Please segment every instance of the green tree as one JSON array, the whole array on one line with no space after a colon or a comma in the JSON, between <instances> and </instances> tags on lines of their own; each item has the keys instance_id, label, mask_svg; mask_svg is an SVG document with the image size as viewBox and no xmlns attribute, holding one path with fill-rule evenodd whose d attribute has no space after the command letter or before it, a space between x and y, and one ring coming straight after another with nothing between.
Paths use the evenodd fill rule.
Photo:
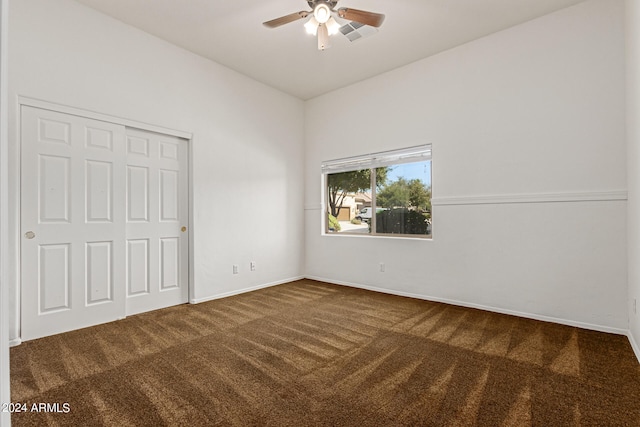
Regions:
<instances>
[{"instance_id":1,"label":"green tree","mask_svg":"<svg viewBox=\"0 0 640 427\"><path fill-rule=\"evenodd\" d=\"M336 173L328 175L328 202L330 210L330 214L337 217L340 209L347 194L360 192L371 188L371 169L362 169L360 170ZM386 183L387 167L376 168L376 184L378 187L382 186Z\"/></svg>"},{"instance_id":2,"label":"green tree","mask_svg":"<svg viewBox=\"0 0 640 427\"><path fill-rule=\"evenodd\" d=\"M397 180L391 183L378 192L376 196L376 202L377 206L389 208L402 207L421 209L430 212L431 210L431 188L427 186L419 179L407 180L400 176Z\"/></svg>"},{"instance_id":3,"label":"green tree","mask_svg":"<svg viewBox=\"0 0 640 427\"><path fill-rule=\"evenodd\" d=\"M430 186L426 186L420 179L414 179L409 182L409 202L411 207L413 207L424 210L430 213L431 211L431 190Z\"/></svg>"}]
</instances>

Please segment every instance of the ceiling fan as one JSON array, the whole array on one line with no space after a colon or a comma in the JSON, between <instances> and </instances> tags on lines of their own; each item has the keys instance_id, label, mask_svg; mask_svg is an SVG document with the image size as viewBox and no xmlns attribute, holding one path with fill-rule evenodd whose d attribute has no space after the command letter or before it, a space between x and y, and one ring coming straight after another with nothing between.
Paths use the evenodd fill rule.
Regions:
<instances>
[{"instance_id":1,"label":"ceiling fan","mask_svg":"<svg viewBox=\"0 0 640 427\"><path fill-rule=\"evenodd\" d=\"M385 15L377 13L343 7L335 10L338 0L306 0L312 11L302 11L283 16L263 23L267 28L275 28L291 22L312 16L304 25L307 32L318 37L318 50L324 50L329 47L329 36L338 33L341 26L334 18L334 16L374 27L380 27L384 21Z\"/></svg>"}]
</instances>

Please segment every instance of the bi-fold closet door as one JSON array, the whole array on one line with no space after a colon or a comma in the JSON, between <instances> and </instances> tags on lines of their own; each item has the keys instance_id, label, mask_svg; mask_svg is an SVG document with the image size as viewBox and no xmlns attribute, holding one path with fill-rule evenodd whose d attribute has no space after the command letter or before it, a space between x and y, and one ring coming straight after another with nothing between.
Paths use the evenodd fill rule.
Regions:
<instances>
[{"instance_id":1,"label":"bi-fold closet door","mask_svg":"<svg viewBox=\"0 0 640 427\"><path fill-rule=\"evenodd\" d=\"M111 321L133 314L186 302L188 298L188 184L187 140L129 128L116 124L29 106L21 106L21 338L27 340Z\"/></svg>"}]
</instances>

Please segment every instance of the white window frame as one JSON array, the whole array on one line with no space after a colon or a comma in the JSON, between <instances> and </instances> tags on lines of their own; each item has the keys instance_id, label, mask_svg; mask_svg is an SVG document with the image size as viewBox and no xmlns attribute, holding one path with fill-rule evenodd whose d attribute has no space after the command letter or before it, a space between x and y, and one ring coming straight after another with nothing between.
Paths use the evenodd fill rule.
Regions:
<instances>
[{"instance_id":1,"label":"white window frame","mask_svg":"<svg viewBox=\"0 0 640 427\"><path fill-rule=\"evenodd\" d=\"M329 205L327 192L329 174L354 171L365 169L371 169L371 180L370 184L372 201L372 207L376 207L376 173L375 168L424 161L432 161L432 144L425 144L417 146L338 159L323 161L321 167L323 186L323 202L322 206L323 224L323 235L395 238L432 239L432 235L376 233L376 214L371 215L371 232L366 234L345 232L329 233L328 228L327 214ZM432 199L433 197L433 186L432 188ZM431 214L433 219L433 211Z\"/></svg>"}]
</instances>

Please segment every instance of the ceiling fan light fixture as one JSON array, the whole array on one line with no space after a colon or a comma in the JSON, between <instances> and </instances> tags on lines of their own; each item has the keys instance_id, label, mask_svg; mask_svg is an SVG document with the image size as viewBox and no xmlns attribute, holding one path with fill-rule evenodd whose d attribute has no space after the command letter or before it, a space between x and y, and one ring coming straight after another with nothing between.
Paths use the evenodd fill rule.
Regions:
<instances>
[{"instance_id":1,"label":"ceiling fan light fixture","mask_svg":"<svg viewBox=\"0 0 640 427\"><path fill-rule=\"evenodd\" d=\"M317 33L319 22L312 16L307 23L304 24L305 29L307 33L315 36Z\"/></svg>"},{"instance_id":2,"label":"ceiling fan light fixture","mask_svg":"<svg viewBox=\"0 0 640 427\"><path fill-rule=\"evenodd\" d=\"M330 17L326 24L326 25L329 37L330 36L338 33L341 26L333 17Z\"/></svg>"},{"instance_id":3,"label":"ceiling fan light fixture","mask_svg":"<svg viewBox=\"0 0 640 427\"><path fill-rule=\"evenodd\" d=\"M321 3L315 6L313 14L315 18L319 24L325 24L331 17L331 11L329 7L326 3Z\"/></svg>"}]
</instances>

